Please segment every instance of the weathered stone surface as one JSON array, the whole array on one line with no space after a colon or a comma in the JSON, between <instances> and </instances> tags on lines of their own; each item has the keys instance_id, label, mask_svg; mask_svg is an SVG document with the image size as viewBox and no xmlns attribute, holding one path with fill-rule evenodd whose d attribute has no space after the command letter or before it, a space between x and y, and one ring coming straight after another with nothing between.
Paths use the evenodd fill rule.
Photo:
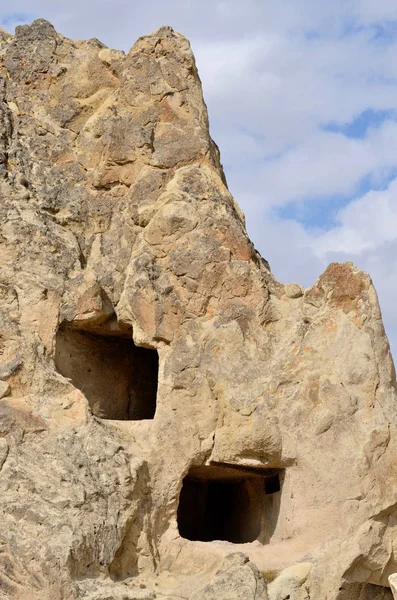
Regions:
<instances>
[{"instance_id":1,"label":"weathered stone surface","mask_svg":"<svg viewBox=\"0 0 397 600\"><path fill-rule=\"evenodd\" d=\"M283 570L279 576L269 584L269 594L272 600L283 600L289 596L296 598L305 598L309 593L309 589L305 587L305 583L307 580L311 570L312 566L310 563L298 563Z\"/></svg>"},{"instance_id":2,"label":"weathered stone surface","mask_svg":"<svg viewBox=\"0 0 397 600\"><path fill-rule=\"evenodd\" d=\"M394 573L389 576L389 582L391 590L393 595L393 599L395 600L397 597L397 574L395 573Z\"/></svg>"},{"instance_id":3,"label":"weathered stone surface","mask_svg":"<svg viewBox=\"0 0 397 600\"><path fill-rule=\"evenodd\" d=\"M227 188L217 148L209 136L207 113L189 41L166 26L138 40L128 54L108 49L96 39L74 42L57 33L48 22L42 20L17 28L14 37L0 31L0 377L10 395L0 399L0 597L26 599L122 598L241 597L236 578L249 578L247 597L267 597L253 562L269 583L269 600L387 598L388 576L396 570L397 478L396 433L397 417L395 373L371 278L351 264L332 264L311 289L278 283L247 237L243 216ZM251 562L218 572L226 555L242 550ZM158 379L154 418L145 418L149 391L139 392L149 379L152 391ZM83 343L65 345L60 363L56 356L62 334ZM183 521L192 540L180 537L178 519ZM153 357L146 365L139 346ZM242 530L250 522L250 540Z\"/></svg>"},{"instance_id":4,"label":"weathered stone surface","mask_svg":"<svg viewBox=\"0 0 397 600\"><path fill-rule=\"evenodd\" d=\"M8 383L5 381L1 381L0 379L0 399L10 394L10 387Z\"/></svg>"},{"instance_id":5,"label":"weathered stone surface","mask_svg":"<svg viewBox=\"0 0 397 600\"><path fill-rule=\"evenodd\" d=\"M226 556L219 572L214 576L212 580L201 589L192 594L191 600L268 600L267 589L265 581L255 565L249 561L248 557L241 553L236 553Z\"/></svg>"}]
</instances>

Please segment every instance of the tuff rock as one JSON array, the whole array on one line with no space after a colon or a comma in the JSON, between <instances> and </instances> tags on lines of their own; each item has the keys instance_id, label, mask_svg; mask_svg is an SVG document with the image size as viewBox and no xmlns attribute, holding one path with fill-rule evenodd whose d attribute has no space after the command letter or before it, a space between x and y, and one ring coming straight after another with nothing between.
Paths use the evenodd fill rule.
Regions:
<instances>
[{"instance_id":1,"label":"tuff rock","mask_svg":"<svg viewBox=\"0 0 397 600\"><path fill-rule=\"evenodd\" d=\"M0 31L0 265L0 598L30 600L171 599L251 598L258 600L368 600L392 598L387 577L397 570L397 533L396 378L375 290L369 276L350 263L330 265L312 288L279 284L247 236L243 214L228 191L217 148L210 138L207 113L193 55L187 40L167 26L139 39L128 54L106 48L99 40L73 41L57 33L49 22L40 20L17 28L14 36Z\"/></svg>"}]
</instances>

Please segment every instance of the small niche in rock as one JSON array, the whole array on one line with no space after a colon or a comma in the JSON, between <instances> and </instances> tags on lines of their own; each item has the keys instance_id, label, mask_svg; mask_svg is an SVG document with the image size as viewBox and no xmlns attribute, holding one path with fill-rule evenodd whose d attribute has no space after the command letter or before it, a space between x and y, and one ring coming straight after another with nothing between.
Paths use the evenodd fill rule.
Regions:
<instances>
[{"instance_id":1,"label":"small niche in rock","mask_svg":"<svg viewBox=\"0 0 397 600\"><path fill-rule=\"evenodd\" d=\"M178 526L181 537L194 541L207 541L221 540L237 543L246 543L258 540L262 543L268 543L276 526L280 504L281 486L280 479L281 473L274 470L250 470L222 465L192 468L184 479L179 501L177 516Z\"/></svg>"},{"instance_id":2,"label":"small niche in rock","mask_svg":"<svg viewBox=\"0 0 397 600\"><path fill-rule=\"evenodd\" d=\"M158 378L158 355L157 351L136 346L131 338L131 329L122 328L114 321L108 325L85 330L69 325L60 327L57 333L56 340L55 366L60 373L71 380L74 386L82 391L86 397L95 416L105 419L124 420L132 420L153 419L155 413Z\"/></svg>"}]
</instances>

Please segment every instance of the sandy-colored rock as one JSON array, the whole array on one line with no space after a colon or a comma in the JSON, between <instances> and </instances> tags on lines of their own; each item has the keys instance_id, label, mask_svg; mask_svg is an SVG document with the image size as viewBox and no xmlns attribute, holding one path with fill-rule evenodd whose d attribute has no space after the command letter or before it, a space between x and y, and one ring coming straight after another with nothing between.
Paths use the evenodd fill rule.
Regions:
<instances>
[{"instance_id":1,"label":"sandy-colored rock","mask_svg":"<svg viewBox=\"0 0 397 600\"><path fill-rule=\"evenodd\" d=\"M0 399L6 397L4 396L8 396L10 393L10 388L9 384L5 381L1 381L0 379Z\"/></svg>"},{"instance_id":2,"label":"sandy-colored rock","mask_svg":"<svg viewBox=\"0 0 397 600\"><path fill-rule=\"evenodd\" d=\"M286 285L285 286L284 291L286 295L287 296L292 299L296 298L300 298L303 294L304 290L303 289L299 284L291 283Z\"/></svg>"},{"instance_id":3,"label":"sandy-colored rock","mask_svg":"<svg viewBox=\"0 0 397 600\"><path fill-rule=\"evenodd\" d=\"M234 553L225 557L221 568L208 584L201 589L194 592L191 597L192 600L268 600L267 589L265 581L255 565L249 561L248 557L241 553Z\"/></svg>"},{"instance_id":4,"label":"sandy-colored rock","mask_svg":"<svg viewBox=\"0 0 397 600\"><path fill-rule=\"evenodd\" d=\"M209 136L207 113L190 43L167 26L139 39L128 54L110 50L96 39L74 42L57 33L47 21L17 27L14 37L0 32L0 377L10 395L0 399L0 598L59 600L119 598L240 598L239 581L247 581L246 598L266 598L265 587L254 564L269 583L269 600L353 600L390 597L388 576L397 570L397 414L395 373L372 280L351 263L330 265L311 289L278 283L247 237L243 216L227 188L216 145ZM242 551L251 562L222 568L226 556Z\"/></svg>"},{"instance_id":5,"label":"sandy-colored rock","mask_svg":"<svg viewBox=\"0 0 397 600\"><path fill-rule=\"evenodd\" d=\"M391 590L393 595L393 599L396 600L397 596L397 575L396 573L392 573L388 578Z\"/></svg>"},{"instance_id":6,"label":"sandy-colored rock","mask_svg":"<svg viewBox=\"0 0 397 600\"><path fill-rule=\"evenodd\" d=\"M310 573L312 566L310 563L297 563L283 570L268 586L269 596L274 600L284 600L288 596L292 596L295 598L307 598L310 590L304 585Z\"/></svg>"}]
</instances>

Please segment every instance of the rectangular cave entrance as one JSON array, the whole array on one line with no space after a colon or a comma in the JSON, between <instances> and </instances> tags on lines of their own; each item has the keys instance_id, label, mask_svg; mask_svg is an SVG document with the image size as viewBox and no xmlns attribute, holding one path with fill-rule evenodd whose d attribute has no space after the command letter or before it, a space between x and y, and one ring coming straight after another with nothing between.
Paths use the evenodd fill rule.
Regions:
<instances>
[{"instance_id":1,"label":"rectangular cave entrance","mask_svg":"<svg viewBox=\"0 0 397 600\"><path fill-rule=\"evenodd\" d=\"M55 366L60 373L71 380L74 386L82 391L86 397L95 416L105 419L124 420L132 420L153 419L155 413L158 378L158 351L135 346L131 336L131 329L126 331L113 322L111 326L87 330L81 330L69 325L60 327L56 337Z\"/></svg>"},{"instance_id":2,"label":"rectangular cave entrance","mask_svg":"<svg viewBox=\"0 0 397 600\"><path fill-rule=\"evenodd\" d=\"M262 543L268 543L277 524L283 476L283 471L273 469L263 470L240 468L224 465L209 466L192 468L185 477L180 495L177 515L178 527L181 537L194 541L208 541L222 540L234 543L246 543L258 540Z\"/></svg>"}]
</instances>

